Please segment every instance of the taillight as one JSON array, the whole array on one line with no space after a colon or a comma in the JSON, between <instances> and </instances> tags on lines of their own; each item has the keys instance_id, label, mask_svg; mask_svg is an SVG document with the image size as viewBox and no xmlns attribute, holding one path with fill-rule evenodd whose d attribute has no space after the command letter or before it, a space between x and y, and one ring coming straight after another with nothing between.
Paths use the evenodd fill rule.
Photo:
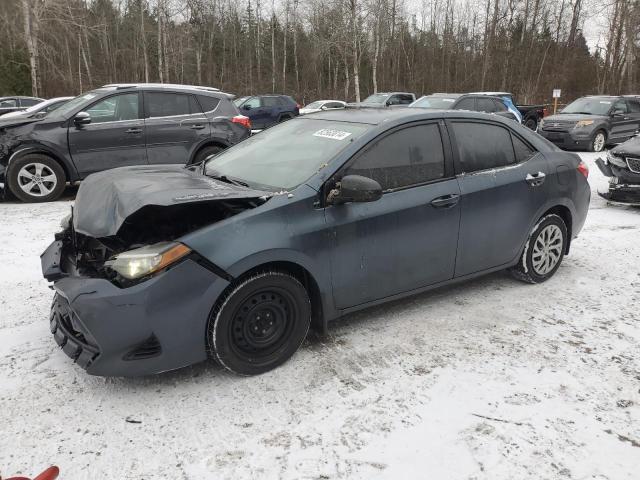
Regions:
<instances>
[{"instance_id":1,"label":"taillight","mask_svg":"<svg viewBox=\"0 0 640 480\"><path fill-rule=\"evenodd\" d=\"M237 115L232 118L232 122L240 124L250 130L251 128L251 122L249 117L242 115Z\"/></svg>"},{"instance_id":2,"label":"taillight","mask_svg":"<svg viewBox=\"0 0 640 480\"><path fill-rule=\"evenodd\" d=\"M296 103L296 107L297 109L301 109L302 107L300 104Z\"/></svg>"},{"instance_id":3,"label":"taillight","mask_svg":"<svg viewBox=\"0 0 640 480\"><path fill-rule=\"evenodd\" d=\"M543 107L542 112L543 110L543 117L547 117L549 115L549 111L547 107Z\"/></svg>"},{"instance_id":4,"label":"taillight","mask_svg":"<svg viewBox=\"0 0 640 480\"><path fill-rule=\"evenodd\" d=\"M578 164L577 170L586 178L588 178L589 173L589 169L587 165L583 162L585 161L580 161L579 166Z\"/></svg>"}]
</instances>

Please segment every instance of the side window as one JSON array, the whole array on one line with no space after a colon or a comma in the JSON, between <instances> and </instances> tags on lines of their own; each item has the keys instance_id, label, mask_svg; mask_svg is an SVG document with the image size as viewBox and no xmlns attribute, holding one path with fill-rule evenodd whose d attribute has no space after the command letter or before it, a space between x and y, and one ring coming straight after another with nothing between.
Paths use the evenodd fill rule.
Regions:
<instances>
[{"instance_id":1,"label":"side window","mask_svg":"<svg viewBox=\"0 0 640 480\"><path fill-rule=\"evenodd\" d=\"M210 112L216 109L219 103L219 99L214 97L202 95L198 95L198 99L199 103L202 108L202 110L206 113Z\"/></svg>"},{"instance_id":2,"label":"side window","mask_svg":"<svg viewBox=\"0 0 640 480\"><path fill-rule=\"evenodd\" d=\"M113 121L134 120L139 118L138 99L138 93L129 93L109 97L96 103L86 110L91 116L91 124L110 122Z\"/></svg>"},{"instance_id":3,"label":"side window","mask_svg":"<svg viewBox=\"0 0 640 480\"><path fill-rule=\"evenodd\" d=\"M628 101L629 109L630 113L640 113L640 102L635 100L630 100Z\"/></svg>"},{"instance_id":4,"label":"side window","mask_svg":"<svg viewBox=\"0 0 640 480\"><path fill-rule=\"evenodd\" d=\"M409 95L400 95L400 100L399 104L406 105L407 105L413 102L413 98Z\"/></svg>"},{"instance_id":5,"label":"side window","mask_svg":"<svg viewBox=\"0 0 640 480\"><path fill-rule=\"evenodd\" d=\"M505 105L502 101L496 100L494 100L494 105L496 109L495 111L498 112L504 112L508 111L507 107Z\"/></svg>"},{"instance_id":6,"label":"side window","mask_svg":"<svg viewBox=\"0 0 640 480\"><path fill-rule=\"evenodd\" d=\"M145 108L148 118L152 118L183 115L188 115L191 111L190 103L189 99L190 95L162 92L145 92Z\"/></svg>"},{"instance_id":7,"label":"side window","mask_svg":"<svg viewBox=\"0 0 640 480\"><path fill-rule=\"evenodd\" d=\"M30 107L35 105L42 102L40 101L42 100L30 99L20 99L20 103L22 107Z\"/></svg>"},{"instance_id":8,"label":"side window","mask_svg":"<svg viewBox=\"0 0 640 480\"><path fill-rule=\"evenodd\" d=\"M492 113L496 111L496 108L493 99L487 98L478 98L477 101L477 110L481 112Z\"/></svg>"},{"instance_id":9,"label":"side window","mask_svg":"<svg viewBox=\"0 0 640 480\"><path fill-rule=\"evenodd\" d=\"M345 169L344 175L352 174L364 176L378 181L384 190L390 190L423 183L445 177L443 147L439 127L435 124L408 127L394 132L377 141L356 158L354 162Z\"/></svg>"},{"instance_id":10,"label":"side window","mask_svg":"<svg viewBox=\"0 0 640 480\"><path fill-rule=\"evenodd\" d=\"M516 161L518 163L526 161L535 155L536 151L515 135L511 134Z\"/></svg>"},{"instance_id":11,"label":"side window","mask_svg":"<svg viewBox=\"0 0 640 480\"><path fill-rule=\"evenodd\" d=\"M341 103L335 102L329 102L324 105L324 106L329 109L336 109L343 108L343 106Z\"/></svg>"},{"instance_id":12,"label":"side window","mask_svg":"<svg viewBox=\"0 0 640 480\"><path fill-rule=\"evenodd\" d=\"M17 101L14 99L6 99L1 101L0 102L0 108L12 108L17 107Z\"/></svg>"},{"instance_id":13,"label":"side window","mask_svg":"<svg viewBox=\"0 0 640 480\"><path fill-rule=\"evenodd\" d=\"M615 102L613 106L611 111L613 112L620 111L623 113L628 113L627 103L622 100L620 100Z\"/></svg>"},{"instance_id":14,"label":"side window","mask_svg":"<svg viewBox=\"0 0 640 480\"><path fill-rule=\"evenodd\" d=\"M264 97L263 100L263 105L270 108L279 106L280 104L277 97Z\"/></svg>"},{"instance_id":15,"label":"side window","mask_svg":"<svg viewBox=\"0 0 640 480\"><path fill-rule=\"evenodd\" d=\"M253 97L249 99L241 106L248 106L254 109L260 107L261 105L261 101L259 97Z\"/></svg>"},{"instance_id":16,"label":"side window","mask_svg":"<svg viewBox=\"0 0 640 480\"><path fill-rule=\"evenodd\" d=\"M401 100L399 95L393 95L386 101L387 105L397 105L401 104Z\"/></svg>"},{"instance_id":17,"label":"side window","mask_svg":"<svg viewBox=\"0 0 640 480\"><path fill-rule=\"evenodd\" d=\"M464 98L459 101L455 107L456 110L468 110L472 111L475 110L475 102L474 98Z\"/></svg>"},{"instance_id":18,"label":"side window","mask_svg":"<svg viewBox=\"0 0 640 480\"><path fill-rule=\"evenodd\" d=\"M490 124L465 122L453 122L453 128L459 154L461 171L468 173L493 168L501 167L515 163L514 149L511 140L509 131L502 127Z\"/></svg>"}]
</instances>

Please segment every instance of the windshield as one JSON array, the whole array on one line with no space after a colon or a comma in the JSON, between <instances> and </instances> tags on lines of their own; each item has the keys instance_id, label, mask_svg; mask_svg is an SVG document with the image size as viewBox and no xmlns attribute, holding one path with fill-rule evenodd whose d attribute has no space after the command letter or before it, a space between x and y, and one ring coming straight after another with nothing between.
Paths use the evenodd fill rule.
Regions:
<instances>
[{"instance_id":1,"label":"windshield","mask_svg":"<svg viewBox=\"0 0 640 480\"><path fill-rule=\"evenodd\" d=\"M373 94L366 98L362 103L375 104L384 104L389 97L391 95L387 94Z\"/></svg>"},{"instance_id":2,"label":"windshield","mask_svg":"<svg viewBox=\"0 0 640 480\"><path fill-rule=\"evenodd\" d=\"M305 106L304 108L309 109L320 109L323 104L323 102L319 101L317 101Z\"/></svg>"},{"instance_id":3,"label":"windshield","mask_svg":"<svg viewBox=\"0 0 640 480\"><path fill-rule=\"evenodd\" d=\"M237 108L238 107L244 103L249 97L245 96L244 97L240 97L232 101L235 104Z\"/></svg>"},{"instance_id":4,"label":"windshield","mask_svg":"<svg viewBox=\"0 0 640 480\"><path fill-rule=\"evenodd\" d=\"M563 109L560 113L588 114L591 115L607 115L613 103L613 99L601 98L581 98L571 103Z\"/></svg>"},{"instance_id":5,"label":"windshield","mask_svg":"<svg viewBox=\"0 0 640 480\"><path fill-rule=\"evenodd\" d=\"M221 153L207 162L205 168L205 175L222 176L245 183L254 188L273 191L290 190L303 183L332 160L343 149L369 129L372 125L299 118L278 125L251 137Z\"/></svg>"},{"instance_id":6,"label":"windshield","mask_svg":"<svg viewBox=\"0 0 640 480\"><path fill-rule=\"evenodd\" d=\"M453 104L457 98L453 97L427 96L419 99L410 105L412 107L426 108L433 109L451 109Z\"/></svg>"},{"instance_id":7,"label":"windshield","mask_svg":"<svg viewBox=\"0 0 640 480\"><path fill-rule=\"evenodd\" d=\"M74 98L53 111L51 115L61 116L65 117L72 112L78 107L93 99L98 95L94 92L89 92L85 94Z\"/></svg>"}]
</instances>

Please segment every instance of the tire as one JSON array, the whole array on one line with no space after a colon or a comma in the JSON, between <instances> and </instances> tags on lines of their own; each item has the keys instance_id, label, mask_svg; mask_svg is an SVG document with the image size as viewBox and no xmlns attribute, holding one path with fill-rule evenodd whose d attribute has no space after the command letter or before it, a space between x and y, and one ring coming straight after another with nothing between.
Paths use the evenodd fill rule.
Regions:
<instances>
[{"instance_id":1,"label":"tire","mask_svg":"<svg viewBox=\"0 0 640 480\"><path fill-rule=\"evenodd\" d=\"M602 152L606 146L607 136L606 132L603 130L598 130L593 136L589 144L589 152Z\"/></svg>"},{"instance_id":2,"label":"tire","mask_svg":"<svg viewBox=\"0 0 640 480\"><path fill-rule=\"evenodd\" d=\"M283 116L282 114L278 120L278 123L280 123L284 122L293 118L292 116L288 114L284 114Z\"/></svg>"},{"instance_id":3,"label":"tire","mask_svg":"<svg viewBox=\"0 0 640 480\"><path fill-rule=\"evenodd\" d=\"M215 155L219 153L224 150L224 147L217 145L210 145L212 146L207 146L201 149L195 156L192 164L196 164L201 162L211 155Z\"/></svg>"},{"instance_id":4,"label":"tire","mask_svg":"<svg viewBox=\"0 0 640 480\"><path fill-rule=\"evenodd\" d=\"M534 117L530 117L526 119L525 119L523 123L525 127L529 128L531 130L536 131L538 124L538 120Z\"/></svg>"},{"instance_id":5,"label":"tire","mask_svg":"<svg viewBox=\"0 0 640 480\"><path fill-rule=\"evenodd\" d=\"M31 203L38 202L47 202L55 200L60 197L66 186L66 176L64 170L60 164L49 156L41 154L28 154L12 162L7 175L7 184L12 194L22 201Z\"/></svg>"},{"instance_id":6,"label":"tire","mask_svg":"<svg viewBox=\"0 0 640 480\"><path fill-rule=\"evenodd\" d=\"M513 276L522 281L530 283L541 283L552 277L561 265L566 250L567 240L567 228L565 222L559 215L549 214L540 219L531 233L525 247L519 263L510 269Z\"/></svg>"},{"instance_id":7,"label":"tire","mask_svg":"<svg viewBox=\"0 0 640 480\"><path fill-rule=\"evenodd\" d=\"M257 375L273 369L287 361L298 349L307 335L311 321L311 306L309 297L305 288L297 279L287 273L276 271L269 271L253 275L231 288L214 309L210 318L207 339L212 356L227 370L240 375Z\"/></svg>"}]
</instances>

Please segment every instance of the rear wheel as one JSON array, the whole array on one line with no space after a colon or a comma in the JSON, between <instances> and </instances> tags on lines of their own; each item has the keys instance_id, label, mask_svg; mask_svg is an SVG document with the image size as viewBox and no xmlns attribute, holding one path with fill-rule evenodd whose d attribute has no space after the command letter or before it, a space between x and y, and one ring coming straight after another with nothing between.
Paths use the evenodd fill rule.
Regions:
<instances>
[{"instance_id":1,"label":"rear wheel","mask_svg":"<svg viewBox=\"0 0 640 480\"><path fill-rule=\"evenodd\" d=\"M40 154L28 154L14 161L10 166L7 176L7 182L10 190L17 198L25 202L48 202L56 199L63 193L66 183L66 176L64 171L60 164L48 156Z\"/></svg>"},{"instance_id":2,"label":"rear wheel","mask_svg":"<svg viewBox=\"0 0 640 480\"><path fill-rule=\"evenodd\" d=\"M605 147L607 138L606 133L602 130L598 130L593 137L589 145L589 151L594 152L602 152Z\"/></svg>"},{"instance_id":3,"label":"rear wheel","mask_svg":"<svg viewBox=\"0 0 640 480\"><path fill-rule=\"evenodd\" d=\"M193 162L195 164L199 163L209 157L217 154L224 150L223 146L215 145L210 145L212 146L207 146L201 149L195 156Z\"/></svg>"},{"instance_id":4,"label":"rear wheel","mask_svg":"<svg viewBox=\"0 0 640 480\"><path fill-rule=\"evenodd\" d=\"M213 356L224 368L237 374L246 375L254 375L268 371L282 364L295 353L305 338L309 329L311 320L311 309L309 297L305 288L296 278L284 272L272 271L253 275L233 288L216 307L210 319L208 339Z\"/></svg>"},{"instance_id":5,"label":"rear wheel","mask_svg":"<svg viewBox=\"0 0 640 480\"><path fill-rule=\"evenodd\" d=\"M562 262L566 250L567 238L567 228L563 219L559 215L549 214L540 220L530 235L519 263L509 271L518 279L530 283L542 283L553 276Z\"/></svg>"}]
</instances>

